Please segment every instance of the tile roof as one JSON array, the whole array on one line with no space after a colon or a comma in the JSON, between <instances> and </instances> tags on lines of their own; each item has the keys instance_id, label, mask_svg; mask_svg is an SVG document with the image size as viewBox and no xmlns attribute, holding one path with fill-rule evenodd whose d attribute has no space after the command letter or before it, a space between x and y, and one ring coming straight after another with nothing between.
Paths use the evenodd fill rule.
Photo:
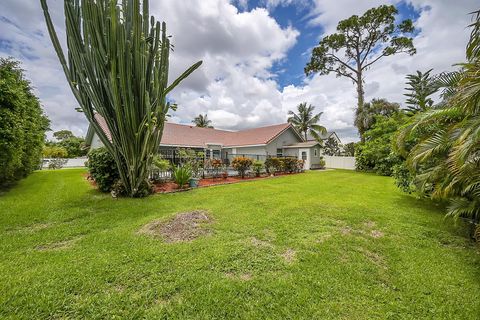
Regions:
<instances>
[{"instance_id":1,"label":"tile roof","mask_svg":"<svg viewBox=\"0 0 480 320\"><path fill-rule=\"evenodd\" d=\"M191 125L187 125L165 122L163 134L161 141L161 145L168 146L173 146L196 147L203 148L210 144L217 144L226 147L236 147L254 145L262 145L267 144L272 140L288 129L293 128L291 124L286 123L238 131L231 131L208 128L201 128ZM110 139L112 139L104 118L97 114L95 118L100 126Z\"/></svg>"}]
</instances>

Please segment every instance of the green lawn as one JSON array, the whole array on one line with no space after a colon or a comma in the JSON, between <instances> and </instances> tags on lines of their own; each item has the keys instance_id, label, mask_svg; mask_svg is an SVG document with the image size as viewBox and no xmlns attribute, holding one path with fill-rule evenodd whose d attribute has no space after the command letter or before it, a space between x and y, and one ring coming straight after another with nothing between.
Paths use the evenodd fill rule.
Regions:
<instances>
[{"instance_id":1,"label":"green lawn","mask_svg":"<svg viewBox=\"0 0 480 320\"><path fill-rule=\"evenodd\" d=\"M83 178L83 169L36 172L8 193L0 196L0 318L91 318L266 319L478 319L480 314L480 249L467 238L463 229L444 219L442 209L397 191L390 178L344 171L313 172L274 179L201 189L190 192L155 196L144 199L115 199L95 191ZM195 209L207 210L213 218L212 233L188 243L168 243L136 233L142 226L155 219L168 219L178 213Z\"/></svg>"}]
</instances>

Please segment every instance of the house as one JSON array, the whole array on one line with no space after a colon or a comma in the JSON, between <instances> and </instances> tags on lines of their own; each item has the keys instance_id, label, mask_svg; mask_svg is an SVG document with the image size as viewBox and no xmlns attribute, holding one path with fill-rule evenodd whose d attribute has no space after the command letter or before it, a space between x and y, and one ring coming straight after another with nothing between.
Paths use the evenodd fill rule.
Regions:
<instances>
[{"instance_id":1,"label":"house","mask_svg":"<svg viewBox=\"0 0 480 320\"><path fill-rule=\"evenodd\" d=\"M204 152L206 157L221 159L228 163L236 156L243 156L264 161L268 157L293 157L305 160L305 169L314 169L319 167L321 152L321 144L317 141L306 141L291 124L286 123L238 131L231 131L208 128L200 128L195 126L165 122L163 134L159 148L159 152L167 159L174 159L179 148L188 148ZM93 148L101 147L102 143L90 127L85 142ZM100 115L96 117L101 128L110 136L105 121Z\"/></svg>"}]
</instances>

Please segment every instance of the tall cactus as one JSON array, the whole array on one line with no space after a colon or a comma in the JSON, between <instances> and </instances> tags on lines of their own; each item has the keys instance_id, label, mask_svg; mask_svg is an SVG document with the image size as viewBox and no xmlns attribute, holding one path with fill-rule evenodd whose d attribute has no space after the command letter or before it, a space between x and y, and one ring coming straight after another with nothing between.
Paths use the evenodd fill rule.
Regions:
<instances>
[{"instance_id":1,"label":"tall cactus","mask_svg":"<svg viewBox=\"0 0 480 320\"><path fill-rule=\"evenodd\" d=\"M82 110L102 142L113 156L118 167L121 179L129 195L133 197L137 195L140 187L147 177L153 154L157 151L162 135L165 118L171 106L166 97L169 92L201 65L201 60L190 67L177 79L168 85L170 41L167 36L165 23L159 24L154 17L149 15L149 0L106 0L64 0L64 6L68 55L65 57L50 16L46 0L40 0L51 39L71 89ZM108 135L99 127L97 113L105 119L110 135Z\"/></svg>"}]
</instances>

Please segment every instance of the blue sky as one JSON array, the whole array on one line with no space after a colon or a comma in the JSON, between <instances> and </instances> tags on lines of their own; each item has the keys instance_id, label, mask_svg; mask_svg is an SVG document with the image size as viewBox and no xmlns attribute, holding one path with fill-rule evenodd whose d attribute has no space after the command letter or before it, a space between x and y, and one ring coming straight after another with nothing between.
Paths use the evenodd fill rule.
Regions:
<instances>
[{"instance_id":1,"label":"blue sky","mask_svg":"<svg viewBox=\"0 0 480 320\"><path fill-rule=\"evenodd\" d=\"M320 123L332 131L336 131L344 142L359 140L353 121L356 99L355 88L350 80L333 75L305 77L303 70L310 57L310 51L324 35L334 32L338 21L382 4L394 4L399 11L398 19L409 18L414 20L417 31L414 37L417 54L412 57L404 54L383 59L365 74L366 99L383 98L404 104L405 76L418 70L433 69L438 72L454 69L453 64L463 61L470 20L468 13L478 8L478 1L472 0L363 0L172 0L150 1L151 13L161 20L165 20L175 46L170 63L171 79L197 60L204 60L201 68L171 94L170 98L180 106L172 115L172 122L189 123L198 113L207 113L216 127L233 130L285 122L289 111L302 102L312 103L318 112L323 112ZM39 1L25 0L1 0L0 5L0 57L12 56L20 61L34 87L51 122L53 130L68 129L79 135L84 135L88 125L83 115L74 110L78 105L68 87L47 33ZM64 41L63 0L49 0L50 10L60 35L60 40Z\"/></svg>"}]
</instances>

